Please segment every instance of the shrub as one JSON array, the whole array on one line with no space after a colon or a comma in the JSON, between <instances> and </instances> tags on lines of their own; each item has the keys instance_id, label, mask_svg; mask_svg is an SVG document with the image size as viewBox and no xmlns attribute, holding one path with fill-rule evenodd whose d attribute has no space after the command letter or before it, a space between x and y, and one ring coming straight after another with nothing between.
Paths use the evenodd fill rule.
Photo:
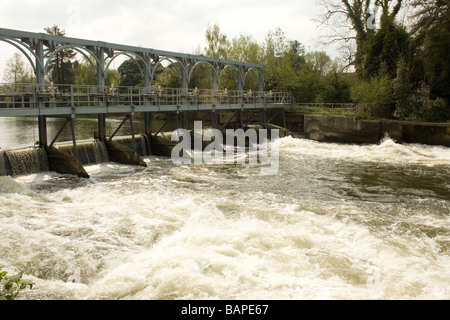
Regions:
<instances>
[{"instance_id":1,"label":"shrub","mask_svg":"<svg viewBox=\"0 0 450 320\"><path fill-rule=\"evenodd\" d=\"M375 77L368 81L359 81L351 90L351 99L359 104L358 105L370 110L371 118L391 118L395 107L395 100L392 85L392 81L386 76L382 77Z\"/></svg>"},{"instance_id":2,"label":"shrub","mask_svg":"<svg viewBox=\"0 0 450 320\"><path fill-rule=\"evenodd\" d=\"M449 108L445 100L441 98L438 98L434 100L431 100L425 105L423 110L422 111L422 117L423 121L436 122L445 122L449 120Z\"/></svg>"},{"instance_id":3,"label":"shrub","mask_svg":"<svg viewBox=\"0 0 450 320\"><path fill-rule=\"evenodd\" d=\"M13 276L7 276L7 271L0 271L0 300L14 300L18 296L20 292L28 287L29 287L31 290L34 284L30 281L26 280L22 280L22 274L18 274Z\"/></svg>"}]
</instances>

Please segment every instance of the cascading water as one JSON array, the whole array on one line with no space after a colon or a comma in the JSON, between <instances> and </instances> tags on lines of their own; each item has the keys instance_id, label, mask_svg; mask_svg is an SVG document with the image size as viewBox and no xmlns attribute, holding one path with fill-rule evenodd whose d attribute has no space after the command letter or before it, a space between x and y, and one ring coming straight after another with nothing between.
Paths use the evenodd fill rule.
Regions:
<instances>
[{"instance_id":1,"label":"cascading water","mask_svg":"<svg viewBox=\"0 0 450 320\"><path fill-rule=\"evenodd\" d=\"M31 174L46 171L48 171L48 163L45 151L44 149L35 147L31 147L27 148L23 148L14 150L0 151L0 175L10 175L14 176Z\"/></svg>"},{"instance_id":2,"label":"cascading water","mask_svg":"<svg viewBox=\"0 0 450 320\"><path fill-rule=\"evenodd\" d=\"M351 145L324 143L288 137L273 142L279 146L279 171L274 175L261 175L261 164L230 164L226 163L175 165L170 158L146 156L147 168L107 162L85 164L91 180L49 172L40 172L10 177L0 177L0 267L11 273L23 272L23 277L34 282L35 286L21 294L22 299L387 299L450 299L450 149L445 147L396 143L388 138L374 145ZM105 152L90 142L93 150L78 143L79 153L91 162L104 158ZM0 153L0 165L7 167L8 158Z\"/></svg>"}]
</instances>

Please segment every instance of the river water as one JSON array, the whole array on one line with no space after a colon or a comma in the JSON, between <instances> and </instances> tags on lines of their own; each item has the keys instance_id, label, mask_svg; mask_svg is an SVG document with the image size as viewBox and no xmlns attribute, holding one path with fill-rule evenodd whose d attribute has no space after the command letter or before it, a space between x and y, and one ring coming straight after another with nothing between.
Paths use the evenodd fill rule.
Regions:
<instances>
[{"instance_id":1,"label":"river water","mask_svg":"<svg viewBox=\"0 0 450 320\"><path fill-rule=\"evenodd\" d=\"M20 295L25 299L450 299L450 148L396 143L388 138L375 145L348 145L323 143L288 137L277 141L280 159L278 175L262 177L259 165L199 164L177 166L168 158L146 156L147 168L108 163L85 166L92 179L87 180L55 173L42 173L16 177L0 177L0 266L12 273L23 272L25 278L34 281L36 286ZM17 143L2 136L0 147ZM22 131L21 126L12 126L7 131Z\"/></svg>"}]
</instances>

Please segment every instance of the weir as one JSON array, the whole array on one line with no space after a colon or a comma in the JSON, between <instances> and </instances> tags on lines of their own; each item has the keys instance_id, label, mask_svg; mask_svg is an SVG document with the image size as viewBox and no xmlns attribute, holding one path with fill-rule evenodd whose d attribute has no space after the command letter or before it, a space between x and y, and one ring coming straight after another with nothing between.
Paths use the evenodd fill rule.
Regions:
<instances>
[{"instance_id":1,"label":"weir","mask_svg":"<svg viewBox=\"0 0 450 320\"><path fill-rule=\"evenodd\" d=\"M71 126L72 146L59 146L55 149L67 155L67 161L83 164L98 163L107 159L130 164L145 165L141 157L150 155L158 149L152 148L152 143L171 145L164 136L158 135L164 128L158 129L154 135L151 125L152 115L156 113L170 114L176 119L177 127L187 129L196 119L189 115L196 112L210 112L213 129L218 126L219 112L229 111L233 112L233 117L239 115L241 128L245 127L243 120L244 113L257 114L246 125L255 121L265 129L268 125L266 110L276 110L285 120L284 109L293 105L291 93L264 91L264 66L242 62L210 58L201 56L109 43L0 28L0 40L17 48L24 54L31 66L36 77L36 84L0 84L0 117L35 117L38 123L39 147L26 149L25 154L31 156L24 168L18 169L22 164L14 160L14 152L1 153L0 162L0 174L26 173L43 170L47 168L63 168L60 164L56 165L51 161L64 158L59 154L50 156L59 135L67 124ZM60 52L67 49L71 49L84 56L93 68L96 75L97 84L92 86L69 84L56 84L46 81L50 61ZM105 77L113 61L120 55L124 55L144 65L141 71L145 80L143 87L117 87L105 85ZM96 141L89 144L80 144L77 140L73 120L80 115L95 115L99 121L94 137ZM162 88L153 84L157 69L164 63L175 65L181 84L181 88ZM207 70L211 80L211 89L190 88L191 78L194 70L201 65ZM47 118L60 117L67 119L54 138L48 137L47 126ZM131 142L119 144L115 136L120 127L126 121L130 122ZM123 117L123 123L108 137L106 130L106 118L111 115ZM228 68L235 75L236 91L221 87L221 79ZM144 132L136 133L132 122L135 115L142 115L145 121ZM257 81L256 87L250 89L246 83L247 75L254 75ZM43 157L47 151L47 161L38 166L35 160ZM222 125L222 129L228 126L229 122Z\"/></svg>"}]
</instances>

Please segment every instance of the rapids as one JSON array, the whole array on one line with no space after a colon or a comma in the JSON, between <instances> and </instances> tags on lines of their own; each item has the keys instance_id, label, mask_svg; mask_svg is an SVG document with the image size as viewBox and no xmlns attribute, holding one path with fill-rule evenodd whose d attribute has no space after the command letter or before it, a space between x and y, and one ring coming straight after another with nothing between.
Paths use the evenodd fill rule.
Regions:
<instances>
[{"instance_id":1,"label":"rapids","mask_svg":"<svg viewBox=\"0 0 450 320\"><path fill-rule=\"evenodd\" d=\"M88 165L89 180L49 172L13 177L0 177L0 267L11 272L24 272L24 278L34 281L36 286L20 295L25 299L450 299L450 149L446 147L398 144L388 138L375 145L346 145L322 143L289 137L278 140L280 160L278 175L260 176L260 165L240 164L197 164L177 166L168 158L146 157L147 168L115 164L110 162Z\"/></svg>"}]
</instances>

